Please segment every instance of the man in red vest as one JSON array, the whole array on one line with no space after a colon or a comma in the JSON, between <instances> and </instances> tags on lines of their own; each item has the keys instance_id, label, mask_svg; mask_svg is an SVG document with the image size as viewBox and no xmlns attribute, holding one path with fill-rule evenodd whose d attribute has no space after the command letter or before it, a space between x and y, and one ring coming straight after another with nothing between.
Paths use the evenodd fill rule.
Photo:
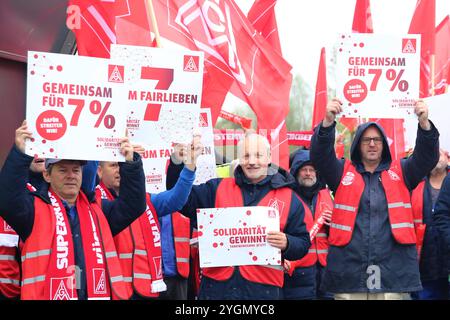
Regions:
<instances>
[{"instance_id":1,"label":"man in red vest","mask_svg":"<svg viewBox=\"0 0 450 320\"><path fill-rule=\"evenodd\" d=\"M423 290L412 294L413 299L426 300L448 300L449 296L449 290L447 258L447 253L445 248L442 243L442 239L434 223L433 218L436 202L445 178L448 174L448 154L445 150L441 149L438 163L430 173L413 191L411 198L417 237L417 248L419 256L419 263L421 279Z\"/></svg>"},{"instance_id":2,"label":"man in red vest","mask_svg":"<svg viewBox=\"0 0 450 320\"><path fill-rule=\"evenodd\" d=\"M10 225L8 225L0 216L0 300L7 299L16 299L20 297L20 282L21 278L20 269L20 249L23 245L17 234ZM27 187L30 191L37 188L40 188L45 182L41 173L45 170L45 159L39 158L34 158L29 167L29 175Z\"/></svg>"},{"instance_id":3,"label":"man in red vest","mask_svg":"<svg viewBox=\"0 0 450 320\"><path fill-rule=\"evenodd\" d=\"M201 155L203 149L199 137L195 137L191 145L197 152L190 153L193 157L182 171L179 179L172 189L156 194L148 194L147 204L152 212L153 219L147 224L148 217L146 213L117 235L114 239L126 281L134 292L132 299L140 299L155 298L166 292L166 289L171 291L178 291L178 283L167 280L163 270L163 251L166 244L162 241L160 224L158 222L158 217L170 214L182 208L190 193L192 185L195 179L195 170L197 158ZM120 196L120 184L119 163L113 162L101 161L98 168L98 175L101 181L96 189L97 196L102 199L113 200ZM189 260L189 240L190 234L189 219L175 212L172 216L174 222L178 222L174 237L175 245L179 247L178 242L185 244L181 251L185 254L184 259ZM185 270L181 270L187 278L189 270L189 264L183 261L186 265ZM180 299L187 299L187 287L186 285L184 298ZM134 151L142 149L137 145ZM179 230L183 232L178 235Z\"/></svg>"},{"instance_id":4,"label":"man in red vest","mask_svg":"<svg viewBox=\"0 0 450 320\"><path fill-rule=\"evenodd\" d=\"M306 254L310 244L309 236L304 221L304 208L300 200L291 188L295 182L293 177L283 169L271 164L270 144L265 137L250 132L238 145L238 155L240 163L235 170L234 178L219 178L210 180L203 184L193 187L187 203L181 212L196 222L196 210L200 208L256 206L268 206L272 204L277 204L280 214L280 231L267 232L267 241L270 245L281 250L283 259L296 260L301 258ZM233 266L225 267L203 268L199 295L199 299L219 300L274 299L281 299L281 289L283 285L284 278L282 266L271 266L267 265L247 266ZM168 175L176 176L173 162L169 166Z\"/></svg>"},{"instance_id":5,"label":"man in red vest","mask_svg":"<svg viewBox=\"0 0 450 320\"><path fill-rule=\"evenodd\" d=\"M448 174L444 180L437 200L434 208L433 221L434 226L438 229L439 238L441 239L442 243L442 250L445 255L447 268L448 280L450 286L450 174ZM450 290L448 294L450 297Z\"/></svg>"},{"instance_id":6,"label":"man in red vest","mask_svg":"<svg viewBox=\"0 0 450 320\"><path fill-rule=\"evenodd\" d=\"M402 299L408 297L408 292L422 290L416 248L416 236L410 198L410 193L435 166L439 157L439 133L428 117L428 108L422 100L417 101L414 111L419 121L416 143L413 155L407 159L392 161L387 140L382 127L375 123L369 122L359 126L351 147L351 160L337 159L334 151L336 115L342 112L342 102L335 98L327 104L325 119L316 127L311 143L311 159L329 187L335 192L335 203L328 240L330 245L322 288L335 294L335 299Z\"/></svg>"},{"instance_id":7,"label":"man in red vest","mask_svg":"<svg viewBox=\"0 0 450 320\"><path fill-rule=\"evenodd\" d=\"M122 182L121 197L111 202L106 201L101 203L101 207L95 202L95 194L81 191L82 168L86 161L62 159L46 159L43 176L47 184L35 192L30 193L25 187L27 182L28 168L33 158L24 153L26 139L33 139L25 121L16 131L15 144L10 152L0 173L0 213L7 223L11 225L25 243L22 253L22 299L57 300L91 299L96 300L110 299L114 294L117 298L128 299L132 293L125 284L112 236L121 231L145 211L145 179L140 156L134 152L128 138L121 139L121 152L127 161L120 164Z\"/></svg>"},{"instance_id":8,"label":"man in red vest","mask_svg":"<svg viewBox=\"0 0 450 320\"><path fill-rule=\"evenodd\" d=\"M294 300L317 299L329 299L333 296L326 292L320 290L324 269L328 252L328 228L334 204L329 190L323 182L310 159L310 154L309 150L297 150L292 157L290 173L296 178L296 184L294 189L304 203L305 209L305 221L308 232L309 231L312 244L306 256L299 260L293 261L286 260L284 265L286 270L283 292L284 299Z\"/></svg>"}]
</instances>

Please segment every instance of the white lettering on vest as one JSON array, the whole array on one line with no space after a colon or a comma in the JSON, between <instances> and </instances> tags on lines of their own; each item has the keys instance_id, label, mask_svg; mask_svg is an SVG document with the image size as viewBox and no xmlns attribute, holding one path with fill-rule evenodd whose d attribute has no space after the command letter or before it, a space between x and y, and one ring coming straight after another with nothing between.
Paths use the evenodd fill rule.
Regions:
<instances>
[{"instance_id":1,"label":"white lettering on vest","mask_svg":"<svg viewBox=\"0 0 450 320\"><path fill-rule=\"evenodd\" d=\"M64 238L67 234L67 228L66 223L64 219L64 216L58 202L54 196L49 192L49 196L52 206L53 206L56 219L56 234L57 256L57 269L64 269L68 267L68 259L69 243Z\"/></svg>"},{"instance_id":2,"label":"white lettering on vest","mask_svg":"<svg viewBox=\"0 0 450 320\"><path fill-rule=\"evenodd\" d=\"M101 247L99 239L96 231L96 227L90 211L89 210L89 215L91 222L94 240L94 241L92 244L92 250L95 252L98 264L103 264L103 256Z\"/></svg>"},{"instance_id":3,"label":"white lettering on vest","mask_svg":"<svg viewBox=\"0 0 450 320\"><path fill-rule=\"evenodd\" d=\"M155 247L159 247L161 246L160 237L160 233L156 224L156 222L153 216L153 214L148 206L146 211L147 217L151 226L151 228L154 240L154 245Z\"/></svg>"}]
</instances>

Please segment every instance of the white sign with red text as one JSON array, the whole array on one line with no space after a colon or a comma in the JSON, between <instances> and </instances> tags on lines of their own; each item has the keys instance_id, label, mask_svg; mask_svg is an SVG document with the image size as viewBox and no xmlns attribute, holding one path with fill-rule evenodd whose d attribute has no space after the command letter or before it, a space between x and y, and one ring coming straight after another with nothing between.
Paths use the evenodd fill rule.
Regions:
<instances>
[{"instance_id":1,"label":"white sign with red text","mask_svg":"<svg viewBox=\"0 0 450 320\"><path fill-rule=\"evenodd\" d=\"M271 207L267 207L259 206L257 207L239 207L198 209L197 212L199 248L200 258L200 267L236 266L241 265L281 265L281 251L267 243L267 235L268 231L280 231L280 226L279 211Z\"/></svg>"},{"instance_id":2,"label":"white sign with red text","mask_svg":"<svg viewBox=\"0 0 450 320\"><path fill-rule=\"evenodd\" d=\"M203 183L213 178L216 178L214 144L214 138L212 124L211 113L209 108L200 108L198 130L202 137L201 140L205 151L197 160L196 177L194 183L196 185ZM157 193L166 190L166 169L170 156L173 151L173 147L151 147L146 145L146 150L142 158L146 180L146 191L152 193Z\"/></svg>"},{"instance_id":3,"label":"white sign with red text","mask_svg":"<svg viewBox=\"0 0 450 320\"><path fill-rule=\"evenodd\" d=\"M127 105L129 109L127 120L127 127L129 131L131 140L136 143L153 146L170 146L174 143L189 143L192 138L192 133L197 124L201 101L203 77L203 52L180 49L154 48L150 47L115 45L111 45L111 58L126 62L132 69L124 76L129 83L128 100Z\"/></svg>"},{"instance_id":4,"label":"white sign with red text","mask_svg":"<svg viewBox=\"0 0 450 320\"><path fill-rule=\"evenodd\" d=\"M337 97L343 100L343 111L339 116L351 117L384 118L401 118L406 119L414 117L414 105L419 96L420 44L420 36L411 34L401 36L353 33L340 35L337 43L336 84Z\"/></svg>"},{"instance_id":5,"label":"white sign with red text","mask_svg":"<svg viewBox=\"0 0 450 320\"><path fill-rule=\"evenodd\" d=\"M33 134L33 139L26 142L26 151L28 155L44 158L56 158L113 161L125 161L120 152L120 138L125 136L127 108L126 81L123 76L128 72L127 66L111 60L52 53L28 51L27 85L27 98L26 117L29 129Z\"/></svg>"}]
</instances>

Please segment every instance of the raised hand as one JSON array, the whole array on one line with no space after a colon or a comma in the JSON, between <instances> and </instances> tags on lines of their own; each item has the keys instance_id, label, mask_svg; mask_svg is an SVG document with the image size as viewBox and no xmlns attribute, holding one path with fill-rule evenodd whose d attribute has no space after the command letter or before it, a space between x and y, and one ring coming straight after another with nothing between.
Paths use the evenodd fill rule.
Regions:
<instances>
[{"instance_id":1,"label":"raised hand","mask_svg":"<svg viewBox=\"0 0 450 320\"><path fill-rule=\"evenodd\" d=\"M431 129L431 125L428 118L428 107L425 102L421 99L416 102L416 103L414 111L418 118L419 124L423 130L429 130Z\"/></svg>"},{"instance_id":2,"label":"raised hand","mask_svg":"<svg viewBox=\"0 0 450 320\"><path fill-rule=\"evenodd\" d=\"M24 120L19 128L16 129L15 134L15 144L18 149L23 153L25 153L25 148L26 140L32 138L32 133L28 129L27 122L28 121Z\"/></svg>"},{"instance_id":3,"label":"raised hand","mask_svg":"<svg viewBox=\"0 0 450 320\"><path fill-rule=\"evenodd\" d=\"M334 122L337 114L341 113L343 109L342 108L342 103L339 99L335 98L332 99L332 100L327 103L326 110L326 114L324 119L322 123L323 127L327 127L331 126Z\"/></svg>"}]
</instances>

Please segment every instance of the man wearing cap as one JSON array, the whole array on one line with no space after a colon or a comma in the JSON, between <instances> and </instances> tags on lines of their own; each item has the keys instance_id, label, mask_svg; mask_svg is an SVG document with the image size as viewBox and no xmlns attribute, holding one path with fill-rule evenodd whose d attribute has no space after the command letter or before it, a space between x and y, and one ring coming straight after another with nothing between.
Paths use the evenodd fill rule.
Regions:
<instances>
[{"instance_id":1,"label":"man wearing cap","mask_svg":"<svg viewBox=\"0 0 450 320\"><path fill-rule=\"evenodd\" d=\"M103 201L100 207L95 201L95 194L81 190L83 160L47 159L43 175L47 185L35 192L30 192L25 189L28 168L33 158L24 153L26 139L32 139L25 120L16 131L15 144L10 152L0 173L0 214L25 242L22 254L22 299L61 300L87 299L98 300L114 298L127 299L133 294L124 283L119 262L112 237L126 227L145 211L145 179L140 156L133 152L133 148L127 138L121 138L121 152L127 161L120 164L121 184L121 196L114 201Z\"/></svg>"}]
</instances>

